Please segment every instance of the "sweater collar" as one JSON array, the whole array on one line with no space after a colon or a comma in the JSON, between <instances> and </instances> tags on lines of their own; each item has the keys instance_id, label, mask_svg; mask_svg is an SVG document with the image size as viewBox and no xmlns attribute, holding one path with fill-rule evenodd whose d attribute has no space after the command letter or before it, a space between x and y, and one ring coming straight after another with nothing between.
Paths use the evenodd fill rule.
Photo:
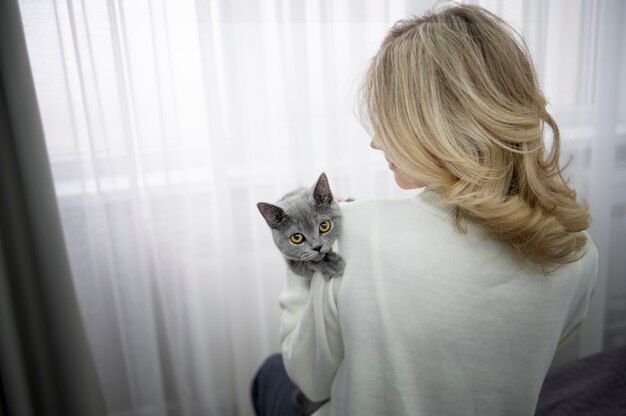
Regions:
<instances>
[{"instance_id":1,"label":"sweater collar","mask_svg":"<svg viewBox=\"0 0 626 416\"><path fill-rule=\"evenodd\" d=\"M421 192L415 196L415 199L428 205L437 208L438 210L453 214L455 209L456 205L442 200L439 193L427 187Z\"/></svg>"}]
</instances>

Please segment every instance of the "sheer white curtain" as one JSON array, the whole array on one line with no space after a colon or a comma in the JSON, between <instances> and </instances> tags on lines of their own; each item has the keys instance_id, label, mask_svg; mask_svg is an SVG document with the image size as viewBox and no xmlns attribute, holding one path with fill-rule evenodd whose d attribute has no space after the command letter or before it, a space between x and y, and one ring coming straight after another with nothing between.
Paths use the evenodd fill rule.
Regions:
<instances>
[{"instance_id":1,"label":"sheer white curtain","mask_svg":"<svg viewBox=\"0 0 626 416\"><path fill-rule=\"evenodd\" d=\"M273 201L295 186L311 184L325 170L335 194L357 197L406 197L414 194L397 190L382 156L368 148L369 138L352 115L355 90L367 64L391 23L410 14L421 14L433 4L429 1L359 1L93 0L20 0L27 40L65 234L82 313L110 415L204 415L251 414L248 385L259 363L278 348L278 296L284 281L284 264L255 205L257 201ZM587 325L572 356L626 343L626 266L623 254L626 243L626 79L626 33L621 27L626 18L622 1L558 1L520 0L478 2L513 23L528 39L543 87L564 137L564 157L575 155L569 171L575 186L590 202L594 215L593 237L601 252L600 281Z\"/></svg>"}]
</instances>

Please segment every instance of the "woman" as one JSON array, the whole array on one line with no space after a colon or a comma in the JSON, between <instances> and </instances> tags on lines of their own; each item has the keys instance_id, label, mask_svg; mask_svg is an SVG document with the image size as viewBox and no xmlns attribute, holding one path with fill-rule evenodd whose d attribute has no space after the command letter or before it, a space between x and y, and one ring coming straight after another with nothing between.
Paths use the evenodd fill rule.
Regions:
<instances>
[{"instance_id":1,"label":"woman","mask_svg":"<svg viewBox=\"0 0 626 416\"><path fill-rule=\"evenodd\" d=\"M372 148L383 151L399 187L406 189L427 187L413 199L358 201L343 205L344 234L337 247L347 264L343 277L327 281L317 274L311 281L291 273L279 301L282 311L282 360L291 379L311 401L326 401L316 415L532 415L543 380L557 348L583 320L596 279L597 250L584 230L589 226L589 212L563 178L559 164L559 129L547 111L525 43L515 40L515 31L498 17L475 5L454 5L421 17L399 21L391 28L369 68L362 89L364 116L373 129ZM547 155L543 139L543 123L549 124L555 136ZM263 368L253 386L256 400L265 388ZM257 399L257 412L264 414Z\"/></svg>"}]
</instances>

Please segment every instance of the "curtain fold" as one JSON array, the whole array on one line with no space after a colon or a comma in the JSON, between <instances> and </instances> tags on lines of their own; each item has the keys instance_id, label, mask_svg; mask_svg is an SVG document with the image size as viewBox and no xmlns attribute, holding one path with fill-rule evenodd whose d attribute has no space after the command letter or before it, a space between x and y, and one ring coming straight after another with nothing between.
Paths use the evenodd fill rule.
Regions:
<instances>
[{"instance_id":1,"label":"curtain fold","mask_svg":"<svg viewBox=\"0 0 626 416\"><path fill-rule=\"evenodd\" d=\"M52 174L75 289L108 416L252 415L248 386L257 366L271 353L279 350L277 297L284 283L284 264L256 207L258 201L274 201L296 186L308 186L325 170L336 195L359 198L413 197L414 192L398 190L380 152L370 150L368 136L355 119L353 106L358 82L389 27L398 19L427 11L434 1L376 0L309 1L191 0L19 0ZM626 342L626 198L626 32L617 23L626 20L626 10L619 0L483 0L469 2L484 6L514 25L527 41L552 113L562 132L562 161L575 157L566 172L580 196L590 203L594 220L593 239L600 244L603 267L588 321L560 362Z\"/></svg>"},{"instance_id":2,"label":"curtain fold","mask_svg":"<svg viewBox=\"0 0 626 416\"><path fill-rule=\"evenodd\" d=\"M620 134L618 125L620 105L619 91L621 62L613 60L623 52L623 41L626 37L626 32L623 28L626 9L624 1L613 0L599 3L598 42L603 47L598 50L598 58L594 69L596 74L595 87L594 135L595 139L593 149L590 156L590 177L600 179L590 187L588 198L593 214L593 221L589 231L598 249L599 256L598 273L598 283L595 288L588 314L581 328L581 354L587 355L602 351L605 340L607 305L607 296L611 285L619 282L623 285L626 280L626 269L613 269L614 277L610 280L612 251L611 236L611 228L615 226L616 219L613 215L614 207L622 204L614 204L614 193L616 189L625 187L619 182L619 175L615 175L619 152L619 138ZM613 261L618 260L615 252ZM626 308L621 308L626 314Z\"/></svg>"},{"instance_id":3,"label":"curtain fold","mask_svg":"<svg viewBox=\"0 0 626 416\"><path fill-rule=\"evenodd\" d=\"M0 205L0 332L2 340L0 354L0 374L2 381L3 412L11 416L46 415L105 415L104 406L90 352L88 348L71 276L39 113L27 53L18 5L15 0L0 2L0 194L2 199Z\"/></svg>"}]
</instances>

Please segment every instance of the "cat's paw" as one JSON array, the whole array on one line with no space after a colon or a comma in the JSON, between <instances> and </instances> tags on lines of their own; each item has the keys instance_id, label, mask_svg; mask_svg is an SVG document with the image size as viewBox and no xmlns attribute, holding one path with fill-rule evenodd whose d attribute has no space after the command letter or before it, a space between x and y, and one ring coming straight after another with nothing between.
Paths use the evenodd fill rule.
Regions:
<instances>
[{"instance_id":1,"label":"cat's paw","mask_svg":"<svg viewBox=\"0 0 626 416\"><path fill-rule=\"evenodd\" d=\"M323 273L324 279L328 281L329 280L334 277L338 277L342 276L345 269L345 262L341 256L331 251L326 256L324 260L325 264L325 269Z\"/></svg>"},{"instance_id":2,"label":"cat's paw","mask_svg":"<svg viewBox=\"0 0 626 416\"><path fill-rule=\"evenodd\" d=\"M314 271L307 267L307 262L298 261L292 260L288 260L287 263L292 272L302 277L308 278L312 278Z\"/></svg>"}]
</instances>

